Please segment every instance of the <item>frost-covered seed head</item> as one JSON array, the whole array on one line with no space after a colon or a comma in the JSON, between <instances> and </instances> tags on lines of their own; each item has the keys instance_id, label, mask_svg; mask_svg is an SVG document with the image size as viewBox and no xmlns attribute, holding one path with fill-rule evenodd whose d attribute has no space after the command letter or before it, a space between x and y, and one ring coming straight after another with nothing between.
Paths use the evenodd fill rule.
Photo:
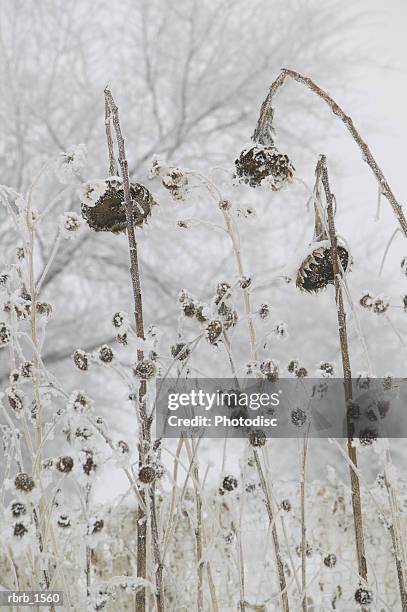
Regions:
<instances>
[{"instance_id":1,"label":"frost-covered seed head","mask_svg":"<svg viewBox=\"0 0 407 612\"><path fill-rule=\"evenodd\" d=\"M22 247L18 247L16 250L16 255L18 260L20 261L24 260L25 256L24 248Z\"/></svg>"},{"instance_id":2,"label":"frost-covered seed head","mask_svg":"<svg viewBox=\"0 0 407 612\"><path fill-rule=\"evenodd\" d=\"M27 508L24 503L18 502L13 502L11 505L10 509L11 513L14 518L18 518L27 514Z\"/></svg>"},{"instance_id":3,"label":"frost-covered seed head","mask_svg":"<svg viewBox=\"0 0 407 612\"><path fill-rule=\"evenodd\" d=\"M97 189L90 183L86 184L84 188L84 193L81 206L82 215L89 226L96 231L108 231L115 234L120 233L125 231L127 226L124 199L124 192L121 178L117 177L110 177L104 181L104 192L97 184ZM155 203L152 195L144 185L137 183L130 183L130 194L132 202L132 215L135 226L141 227L150 217L152 208ZM95 188L96 195L92 197L92 189ZM98 197L96 201L93 200Z\"/></svg>"},{"instance_id":4,"label":"frost-covered seed head","mask_svg":"<svg viewBox=\"0 0 407 612\"><path fill-rule=\"evenodd\" d=\"M17 369L15 369L10 372L10 374L9 379L12 385L14 385L19 381L20 377L20 371Z\"/></svg>"},{"instance_id":5,"label":"frost-covered seed head","mask_svg":"<svg viewBox=\"0 0 407 612\"><path fill-rule=\"evenodd\" d=\"M83 391L77 390L79 391L74 391L71 395L69 399L68 406L74 410L80 412L89 411L92 407L92 402Z\"/></svg>"},{"instance_id":6,"label":"frost-covered seed head","mask_svg":"<svg viewBox=\"0 0 407 612\"><path fill-rule=\"evenodd\" d=\"M368 605L372 604L373 600L373 595L371 591L367 589L360 587L356 590L354 597L355 597L355 601L360 605Z\"/></svg>"},{"instance_id":7,"label":"frost-covered seed head","mask_svg":"<svg viewBox=\"0 0 407 612\"><path fill-rule=\"evenodd\" d=\"M70 527L71 526L71 522L69 516L66 514L60 514L57 520L57 524L60 528L65 529Z\"/></svg>"},{"instance_id":8,"label":"frost-covered seed head","mask_svg":"<svg viewBox=\"0 0 407 612\"><path fill-rule=\"evenodd\" d=\"M286 184L292 181L295 170L287 155L281 153L274 147L268 147L256 144L242 151L238 159L235 160L236 174L237 178L242 182L248 184L252 187L266 186L274 191L278 191Z\"/></svg>"},{"instance_id":9,"label":"frost-covered seed head","mask_svg":"<svg viewBox=\"0 0 407 612\"><path fill-rule=\"evenodd\" d=\"M361 445L364 446L369 446L373 444L377 439L378 437L378 433L376 429L370 428L365 428L364 430L360 431L359 436L359 440Z\"/></svg>"},{"instance_id":10,"label":"frost-covered seed head","mask_svg":"<svg viewBox=\"0 0 407 612\"><path fill-rule=\"evenodd\" d=\"M60 456L56 462L55 466L58 471L62 473L66 474L71 472L74 466L74 462L72 457L68 456Z\"/></svg>"},{"instance_id":11,"label":"frost-covered seed head","mask_svg":"<svg viewBox=\"0 0 407 612\"><path fill-rule=\"evenodd\" d=\"M360 418L361 412L360 405L356 402L355 401L350 399L347 403L347 414L350 420L357 420Z\"/></svg>"},{"instance_id":12,"label":"frost-covered seed head","mask_svg":"<svg viewBox=\"0 0 407 612\"><path fill-rule=\"evenodd\" d=\"M227 299L231 297L231 285L227 282L219 282L217 286L216 293L215 303L217 304L223 299Z\"/></svg>"},{"instance_id":13,"label":"frost-covered seed head","mask_svg":"<svg viewBox=\"0 0 407 612\"><path fill-rule=\"evenodd\" d=\"M261 319L263 319L263 320L268 318L270 314L270 308L268 304L264 303L259 306L258 313Z\"/></svg>"},{"instance_id":14,"label":"frost-covered seed head","mask_svg":"<svg viewBox=\"0 0 407 612\"><path fill-rule=\"evenodd\" d=\"M267 380L274 382L278 380L279 374L278 366L273 360L269 359L264 361L260 365L260 371Z\"/></svg>"},{"instance_id":15,"label":"frost-covered seed head","mask_svg":"<svg viewBox=\"0 0 407 612\"><path fill-rule=\"evenodd\" d=\"M196 320L200 323L206 323L209 319L206 313L205 313L207 309L206 305L202 304L197 304L196 307L195 312L195 316Z\"/></svg>"},{"instance_id":16,"label":"frost-covered seed head","mask_svg":"<svg viewBox=\"0 0 407 612\"><path fill-rule=\"evenodd\" d=\"M373 306L373 312L376 314L383 314L388 310L390 306L390 302L388 298L385 296L377 296L374 301Z\"/></svg>"},{"instance_id":17,"label":"frost-covered seed head","mask_svg":"<svg viewBox=\"0 0 407 612\"><path fill-rule=\"evenodd\" d=\"M252 281L251 277L243 277L239 279L240 288L245 289L249 288L252 282Z\"/></svg>"},{"instance_id":18,"label":"frost-covered seed head","mask_svg":"<svg viewBox=\"0 0 407 612\"><path fill-rule=\"evenodd\" d=\"M226 476L225 476L222 482L222 485L221 490L222 488L224 492L230 492L236 489L238 485L237 479L232 475L228 475Z\"/></svg>"},{"instance_id":19,"label":"frost-covered seed head","mask_svg":"<svg viewBox=\"0 0 407 612\"><path fill-rule=\"evenodd\" d=\"M112 349L106 344L99 349L99 359L104 363L110 363L112 362L114 358L114 354Z\"/></svg>"},{"instance_id":20,"label":"frost-covered seed head","mask_svg":"<svg viewBox=\"0 0 407 612\"><path fill-rule=\"evenodd\" d=\"M296 280L296 286L302 291L312 293L316 293L324 289L330 284L334 284L334 274L332 260L332 253L330 245L321 245L314 248L306 257L298 270ZM341 265L345 273L349 272L351 260L348 250L343 246L338 246L338 254Z\"/></svg>"},{"instance_id":21,"label":"frost-covered seed head","mask_svg":"<svg viewBox=\"0 0 407 612\"><path fill-rule=\"evenodd\" d=\"M305 423L307 419L307 417L306 413L302 409L298 407L291 412L291 420L294 425L298 427L302 427Z\"/></svg>"},{"instance_id":22,"label":"frost-covered seed head","mask_svg":"<svg viewBox=\"0 0 407 612\"><path fill-rule=\"evenodd\" d=\"M366 291L362 296L359 301L360 305L364 308L368 309L372 309L374 300L374 296L369 292Z\"/></svg>"},{"instance_id":23,"label":"frost-covered seed head","mask_svg":"<svg viewBox=\"0 0 407 612\"><path fill-rule=\"evenodd\" d=\"M6 392L9 404L13 411L18 414L23 411L25 403L25 396L23 392L19 389L16 388L6 389Z\"/></svg>"},{"instance_id":24,"label":"frost-covered seed head","mask_svg":"<svg viewBox=\"0 0 407 612\"><path fill-rule=\"evenodd\" d=\"M97 465L94 459L94 456L93 451L89 450L85 450L85 459L82 464L82 466L84 473L89 477L91 473L96 471L97 467Z\"/></svg>"},{"instance_id":25,"label":"frost-covered seed head","mask_svg":"<svg viewBox=\"0 0 407 612\"><path fill-rule=\"evenodd\" d=\"M125 334L117 334L116 339L118 343L124 346L127 346L128 344L128 337L127 333L123 333Z\"/></svg>"},{"instance_id":26,"label":"frost-covered seed head","mask_svg":"<svg viewBox=\"0 0 407 612\"><path fill-rule=\"evenodd\" d=\"M266 443L267 438L265 433L263 430L259 429L254 429L250 431L248 439L251 446L257 448L259 447L263 447Z\"/></svg>"},{"instance_id":27,"label":"frost-covered seed head","mask_svg":"<svg viewBox=\"0 0 407 612\"><path fill-rule=\"evenodd\" d=\"M128 317L127 313L121 312L116 312L113 316L112 321L113 327L117 328L118 329L123 327L127 327L128 323Z\"/></svg>"},{"instance_id":28,"label":"frost-covered seed head","mask_svg":"<svg viewBox=\"0 0 407 612\"><path fill-rule=\"evenodd\" d=\"M101 532L104 526L104 522L103 519L97 519L92 523L91 528L91 534L93 535L97 533Z\"/></svg>"},{"instance_id":29,"label":"frost-covered seed head","mask_svg":"<svg viewBox=\"0 0 407 612\"><path fill-rule=\"evenodd\" d=\"M15 536L21 538L25 535L28 531L27 527L22 523L17 523L14 525L13 534Z\"/></svg>"},{"instance_id":30,"label":"frost-covered seed head","mask_svg":"<svg viewBox=\"0 0 407 612\"><path fill-rule=\"evenodd\" d=\"M36 305L36 312L40 315L44 316L48 318L52 316L53 309L52 305L46 302L37 302Z\"/></svg>"},{"instance_id":31,"label":"frost-covered seed head","mask_svg":"<svg viewBox=\"0 0 407 612\"><path fill-rule=\"evenodd\" d=\"M171 354L174 359L181 360L181 361L185 360L189 357L190 353L190 349L187 343L180 342L171 346Z\"/></svg>"},{"instance_id":32,"label":"frost-covered seed head","mask_svg":"<svg viewBox=\"0 0 407 612\"><path fill-rule=\"evenodd\" d=\"M83 371L87 371L89 366L89 355L84 351L80 349L76 349L74 353L72 358L75 365L79 370Z\"/></svg>"},{"instance_id":33,"label":"frost-covered seed head","mask_svg":"<svg viewBox=\"0 0 407 612\"><path fill-rule=\"evenodd\" d=\"M325 566L329 568L331 568L335 566L337 562L337 558L335 554L331 553L327 555L326 555L323 560Z\"/></svg>"},{"instance_id":34,"label":"frost-covered seed head","mask_svg":"<svg viewBox=\"0 0 407 612\"><path fill-rule=\"evenodd\" d=\"M83 222L80 216L75 212L65 212L62 216L61 214L60 223L61 231L65 237L71 237L80 231Z\"/></svg>"},{"instance_id":35,"label":"frost-covered seed head","mask_svg":"<svg viewBox=\"0 0 407 612\"><path fill-rule=\"evenodd\" d=\"M321 362L319 365L319 370L324 377L333 377L335 374L335 369L333 364L329 362Z\"/></svg>"},{"instance_id":36,"label":"frost-covered seed head","mask_svg":"<svg viewBox=\"0 0 407 612\"><path fill-rule=\"evenodd\" d=\"M32 378L33 375L34 365L31 361L26 361L21 364L20 365L20 372L22 377L25 378Z\"/></svg>"},{"instance_id":37,"label":"frost-covered seed head","mask_svg":"<svg viewBox=\"0 0 407 612\"><path fill-rule=\"evenodd\" d=\"M292 507L291 503L289 499L284 499L281 503L281 508L286 512L290 512L292 508Z\"/></svg>"},{"instance_id":38,"label":"frost-covered seed head","mask_svg":"<svg viewBox=\"0 0 407 612\"><path fill-rule=\"evenodd\" d=\"M8 345L10 341L11 337L11 331L9 326L4 322L0 322L0 347L3 347Z\"/></svg>"},{"instance_id":39,"label":"frost-covered seed head","mask_svg":"<svg viewBox=\"0 0 407 612\"><path fill-rule=\"evenodd\" d=\"M20 491L25 493L29 493L34 489L35 485L34 479L26 473L20 473L16 475L14 482L15 488Z\"/></svg>"},{"instance_id":40,"label":"frost-covered seed head","mask_svg":"<svg viewBox=\"0 0 407 612\"><path fill-rule=\"evenodd\" d=\"M139 471L138 476L139 480L144 484L151 484L156 479L157 473L156 475L156 471L153 466L147 465L146 466L142 466Z\"/></svg>"},{"instance_id":41,"label":"frost-covered seed head","mask_svg":"<svg viewBox=\"0 0 407 612\"><path fill-rule=\"evenodd\" d=\"M6 273L1 273L0 276L0 290L6 288L9 279L9 275Z\"/></svg>"},{"instance_id":42,"label":"frost-covered seed head","mask_svg":"<svg viewBox=\"0 0 407 612\"><path fill-rule=\"evenodd\" d=\"M313 552L313 550L309 543L307 541L305 549L305 553L307 557L311 557ZM302 551L302 546L300 545L299 544L296 548L296 552L299 557L301 557Z\"/></svg>"},{"instance_id":43,"label":"frost-covered seed head","mask_svg":"<svg viewBox=\"0 0 407 612\"><path fill-rule=\"evenodd\" d=\"M288 372L293 374L298 370L299 366L299 361L297 360L291 360L288 365L287 368Z\"/></svg>"},{"instance_id":44,"label":"frost-covered seed head","mask_svg":"<svg viewBox=\"0 0 407 612\"><path fill-rule=\"evenodd\" d=\"M303 378L308 376L308 372L306 368L302 366L300 368L299 366L295 372L295 376L298 378Z\"/></svg>"},{"instance_id":45,"label":"frost-covered seed head","mask_svg":"<svg viewBox=\"0 0 407 612\"><path fill-rule=\"evenodd\" d=\"M129 454L130 451L129 446L126 441L121 440L117 442L117 449L124 455Z\"/></svg>"},{"instance_id":46,"label":"frost-covered seed head","mask_svg":"<svg viewBox=\"0 0 407 612\"><path fill-rule=\"evenodd\" d=\"M218 343L223 330L222 321L217 320L210 321L205 330L206 339L207 339L209 343L216 346Z\"/></svg>"},{"instance_id":47,"label":"frost-covered seed head","mask_svg":"<svg viewBox=\"0 0 407 612\"><path fill-rule=\"evenodd\" d=\"M229 210L232 206L232 204L229 200L225 199L224 199L219 202L219 207L220 209L225 211Z\"/></svg>"},{"instance_id":48,"label":"frost-covered seed head","mask_svg":"<svg viewBox=\"0 0 407 612\"><path fill-rule=\"evenodd\" d=\"M136 364L133 368L133 372L135 376L143 380L150 380L156 375L157 371L157 367L154 361L147 359L143 359Z\"/></svg>"}]
</instances>

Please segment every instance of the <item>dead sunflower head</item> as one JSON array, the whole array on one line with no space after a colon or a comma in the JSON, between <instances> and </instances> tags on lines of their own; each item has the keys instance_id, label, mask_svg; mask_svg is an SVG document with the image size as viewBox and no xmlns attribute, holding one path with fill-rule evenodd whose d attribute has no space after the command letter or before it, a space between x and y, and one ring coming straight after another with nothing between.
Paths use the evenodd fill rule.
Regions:
<instances>
[{"instance_id":1,"label":"dead sunflower head","mask_svg":"<svg viewBox=\"0 0 407 612\"><path fill-rule=\"evenodd\" d=\"M298 270L296 280L296 285L300 290L312 293L316 293L324 289L330 284L334 284L334 275L331 245L329 241L324 240L319 242L315 242L311 245L311 249L302 262ZM348 249L343 245L338 245L338 255L342 268L345 273L349 271L351 263L351 258Z\"/></svg>"},{"instance_id":2,"label":"dead sunflower head","mask_svg":"<svg viewBox=\"0 0 407 612\"><path fill-rule=\"evenodd\" d=\"M236 175L241 182L248 184L252 187L256 187L263 185L270 188L274 191L278 191L287 183L292 181L295 170L287 155L281 153L273 146L264 146L260 144L256 144L248 148L243 150L240 155L235 161Z\"/></svg>"},{"instance_id":3,"label":"dead sunflower head","mask_svg":"<svg viewBox=\"0 0 407 612\"><path fill-rule=\"evenodd\" d=\"M81 207L82 215L89 226L96 231L108 231L115 234L126 231L126 214L124 202L124 191L121 177L111 177L103 181L97 181L85 184ZM140 227L147 221L151 214L152 207L155 203L152 195L144 185L137 183L130 183L130 193L132 201L132 213L134 225Z\"/></svg>"}]
</instances>

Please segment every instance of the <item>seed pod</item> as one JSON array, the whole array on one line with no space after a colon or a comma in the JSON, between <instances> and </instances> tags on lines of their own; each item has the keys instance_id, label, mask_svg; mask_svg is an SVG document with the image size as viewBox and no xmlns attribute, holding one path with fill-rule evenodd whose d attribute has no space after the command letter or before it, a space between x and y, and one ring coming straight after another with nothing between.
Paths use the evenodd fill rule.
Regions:
<instances>
[{"instance_id":1,"label":"seed pod","mask_svg":"<svg viewBox=\"0 0 407 612\"><path fill-rule=\"evenodd\" d=\"M59 457L55 465L56 469L60 472L66 474L71 472L73 468L74 464L72 457L68 456L62 456L60 457Z\"/></svg>"},{"instance_id":2,"label":"seed pod","mask_svg":"<svg viewBox=\"0 0 407 612\"><path fill-rule=\"evenodd\" d=\"M155 469L151 466L147 465L140 468L138 475L139 480L144 484L151 484L155 479L157 475Z\"/></svg>"},{"instance_id":3,"label":"seed pod","mask_svg":"<svg viewBox=\"0 0 407 612\"><path fill-rule=\"evenodd\" d=\"M143 359L136 364L133 368L133 372L135 376L143 380L149 380L155 376L157 371L157 368L153 360Z\"/></svg>"},{"instance_id":4,"label":"seed pod","mask_svg":"<svg viewBox=\"0 0 407 612\"><path fill-rule=\"evenodd\" d=\"M186 343L180 342L171 346L171 354L173 358L179 360L183 361L187 359L188 358L190 354L190 349L189 347Z\"/></svg>"},{"instance_id":5,"label":"seed pod","mask_svg":"<svg viewBox=\"0 0 407 612\"><path fill-rule=\"evenodd\" d=\"M287 155L282 154L274 147L267 147L259 144L255 144L249 148L242 151L238 159L235 160L236 174L237 178L242 182L248 184L252 187L257 187L262 184L270 188L274 191L278 191L287 183L292 182L295 170Z\"/></svg>"},{"instance_id":6,"label":"seed pod","mask_svg":"<svg viewBox=\"0 0 407 612\"><path fill-rule=\"evenodd\" d=\"M89 363L88 354L84 351L80 349L78 349L74 352L73 357L73 359L74 363L79 370L83 371L87 371L88 369Z\"/></svg>"},{"instance_id":7,"label":"seed pod","mask_svg":"<svg viewBox=\"0 0 407 612\"><path fill-rule=\"evenodd\" d=\"M34 479L26 473L20 473L16 475L14 482L15 488L20 491L25 493L29 493L34 489L35 485Z\"/></svg>"},{"instance_id":8,"label":"seed pod","mask_svg":"<svg viewBox=\"0 0 407 612\"><path fill-rule=\"evenodd\" d=\"M312 293L316 293L324 289L330 284L334 284L334 275L331 246L329 241L321 241L312 243L309 254L305 257L297 272L296 285L300 290ZM338 245L338 256L342 267L345 273L349 271L351 262L351 258L349 252L345 246Z\"/></svg>"},{"instance_id":9,"label":"seed pod","mask_svg":"<svg viewBox=\"0 0 407 612\"><path fill-rule=\"evenodd\" d=\"M116 234L125 231L127 226L122 179L118 177L110 177L104 181L105 185L104 191L100 190L98 193L99 197L95 203L92 199L92 183L85 185L85 192L81 207L82 215L89 226L96 231L108 231ZM156 204L152 195L146 187L138 183L130 183L130 190L133 221L136 226L140 227L147 221L151 214L152 206Z\"/></svg>"}]
</instances>

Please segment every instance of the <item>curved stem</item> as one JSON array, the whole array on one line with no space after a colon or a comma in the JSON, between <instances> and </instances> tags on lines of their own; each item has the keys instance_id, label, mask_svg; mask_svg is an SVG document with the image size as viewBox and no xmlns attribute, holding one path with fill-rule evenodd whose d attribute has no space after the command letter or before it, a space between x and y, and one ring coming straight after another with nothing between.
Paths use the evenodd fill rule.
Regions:
<instances>
[{"instance_id":1,"label":"curved stem","mask_svg":"<svg viewBox=\"0 0 407 612\"><path fill-rule=\"evenodd\" d=\"M260 114L256 128L253 135L253 140L263 144L270 144L270 138L269 134L273 112L273 99L288 77L303 85L320 98L328 105L334 114L342 121L361 150L364 161L369 165L379 184L380 191L386 198L390 204L404 234L407 238L407 220L404 214L402 207L398 202L385 176L372 154L368 145L362 138L355 126L352 119L343 110L328 93L323 90L310 78L290 69L283 69L280 74L271 85L268 95L261 107Z\"/></svg>"}]
</instances>

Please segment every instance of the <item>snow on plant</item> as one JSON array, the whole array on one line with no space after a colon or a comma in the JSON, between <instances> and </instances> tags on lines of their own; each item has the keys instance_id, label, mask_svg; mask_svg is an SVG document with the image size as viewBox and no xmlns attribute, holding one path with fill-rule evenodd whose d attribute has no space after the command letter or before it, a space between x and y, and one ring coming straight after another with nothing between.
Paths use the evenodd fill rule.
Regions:
<instances>
[{"instance_id":1,"label":"snow on plant","mask_svg":"<svg viewBox=\"0 0 407 612\"><path fill-rule=\"evenodd\" d=\"M194 296L188 288L177 287L179 315L170 338L153 325L146 326L138 238L155 212L156 197L145 185L131 181L118 109L109 88L105 90L105 123L109 160L106 178L83 183L78 201L81 213L70 211L57 218L54 244L44 268L37 270L36 250L40 247L41 223L65 192L58 192L42 210L34 210L38 178L25 195L2 186L0 196L12 222L20 246L0 272L0 349L9 367L0 399L1 418L0 433L4 455L1 493L0 565L4 584L14 589L63 589L67 609L78 610L230 610L292 610L407 609L404 533L406 529L407 484L393 465L388 441L376 439L374 424L357 438L350 431L346 442L331 440L332 448L349 470L350 484L328 465L325 481L309 480L309 411L306 405L293 405L289 415L297 433L298 477L283 483L274 472L274 445L261 428L252 429L230 458L226 456L235 441L224 441L223 462L210 478L201 468L201 440L184 435L172 445L154 436L155 386L158 375L185 378L209 373L211 358L225 364L233 380L245 376L273 382L286 375L299 385L315 373L321 380L314 392L323 397L329 379L339 375L339 366L327 354L284 361L278 351L290 331L286 323L274 315L272 300L253 306L258 281L255 270L247 270L242 228L254 215L256 206L250 195L260 187L276 196L296 180L293 163L275 147L272 99L289 76L319 95L346 124L378 180L404 232L405 217L382 173L352 123L331 98L306 77L284 70L272 86L262 109L252 145L245 147L231 170L204 173L154 159L151 175L179 206L178 227L193 233L202 224L225 238L235 267ZM84 349L72 342L72 365L82 382L70 389L49 370L42 353L48 326L52 324L53 306L42 295L44 283L64 239L89 231L98 231L98 241L111 232L113 240L128 240L134 317L123 310L112 311L110 324L115 340ZM294 278L284 277L305 301L332 289L332 307L337 317L347 420L357 419L361 409L349 390L351 356L346 334L349 315L357 322L360 311L372 312L390 324L391 299L367 290L359 299L359 308L354 308L348 280L352 260L348 243L336 234L334 201L326 157L319 157L312 196L315 218L314 234L296 268ZM114 378L129 401L137 431L136 439L117 438L114 427L124 408L119 399L107 410L93 398L90 387L98 370L104 385ZM52 162L61 182L76 190L86 151L79 144ZM107 486L107 470L121 470L129 487L125 494L108 503L98 504L95 492L98 485ZM369 458L373 452L381 465L373 484L367 482L357 462L359 454ZM387 414L390 402L382 399L368 408L378 420ZM353 375L358 389L368 389L374 374L364 371ZM206 203L207 217L188 216L197 200ZM386 390L393 391L392 376L386 377ZM228 407L237 414L243 406L233 404Z\"/></svg>"}]
</instances>

